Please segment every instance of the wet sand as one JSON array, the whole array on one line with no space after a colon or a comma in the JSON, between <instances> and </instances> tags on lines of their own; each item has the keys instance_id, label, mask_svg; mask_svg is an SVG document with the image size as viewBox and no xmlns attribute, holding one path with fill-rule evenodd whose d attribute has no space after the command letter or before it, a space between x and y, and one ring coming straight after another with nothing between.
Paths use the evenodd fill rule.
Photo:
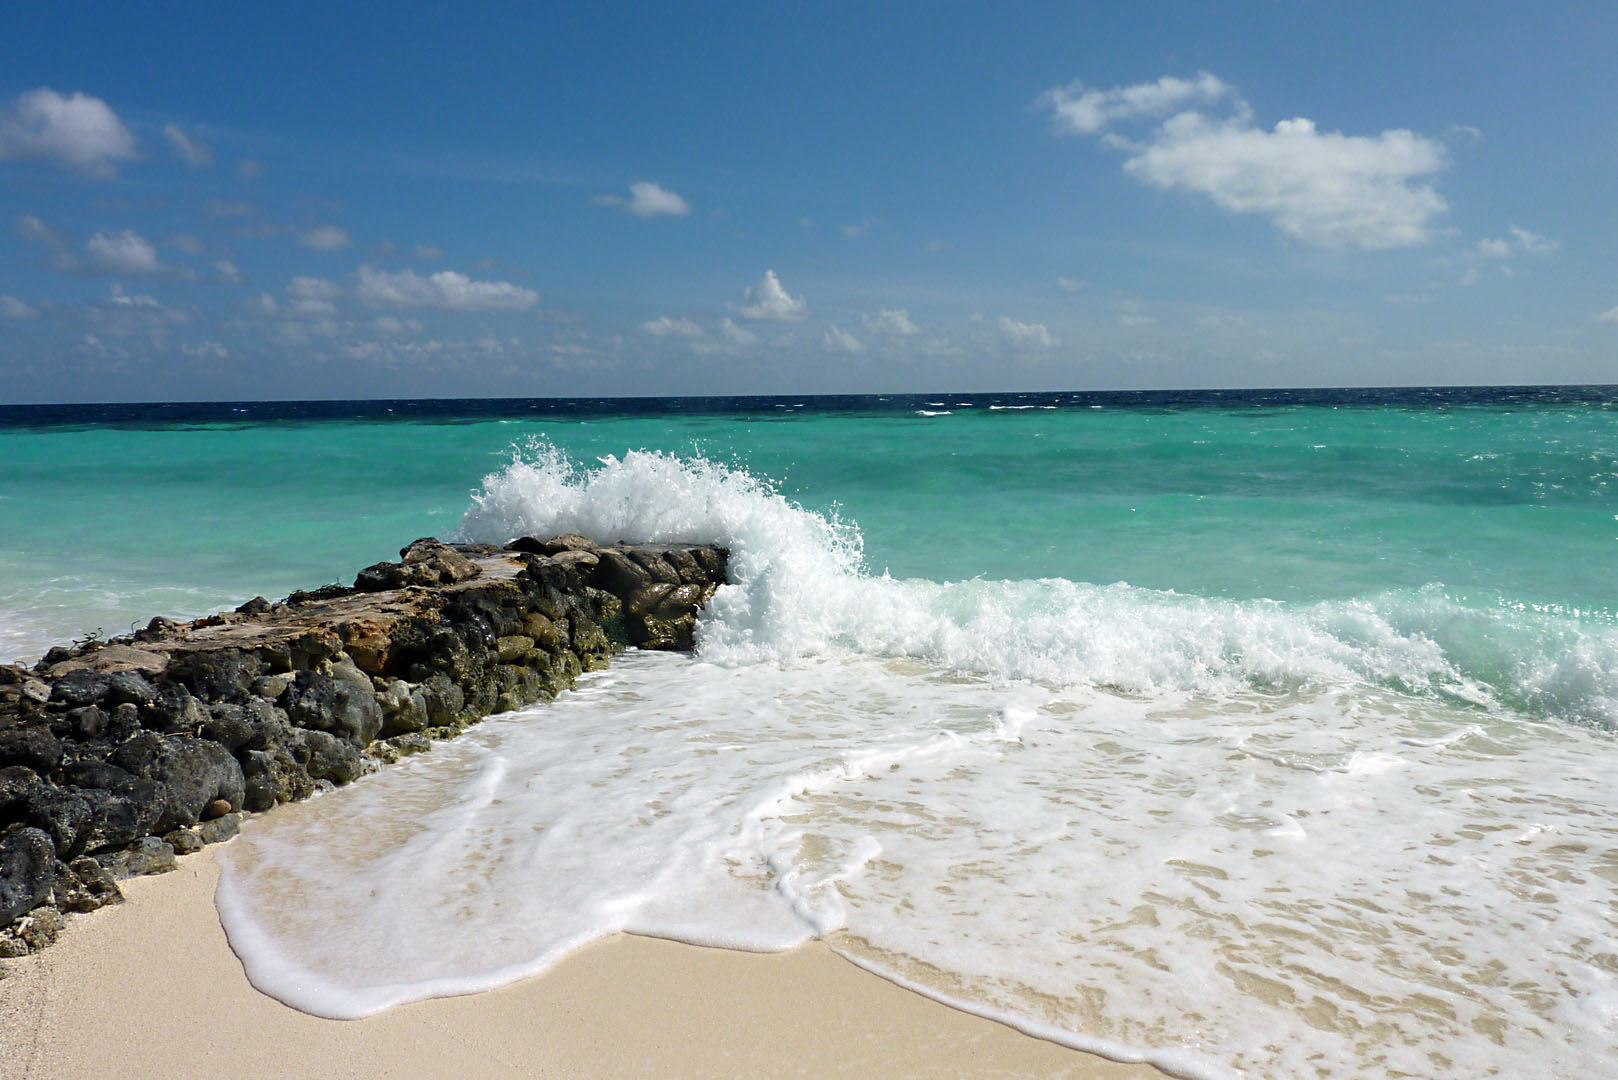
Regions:
<instances>
[{"instance_id":1,"label":"wet sand","mask_svg":"<svg viewBox=\"0 0 1618 1080\"><path fill-rule=\"evenodd\" d=\"M620 934L586 948L538 978L484 994L409 1004L361 1021L329 1021L298 1012L254 990L229 947L211 900L219 871L208 852L186 857L172 874L123 882L128 903L72 919L59 944L37 955L5 962L0 987L0 1077L10 1080L115 1076L129 1080L230 1076L258 1080L328 1078L802 1077L847 1076L896 1078L1063 1077L1072 1080L1162 1080L1163 1074L1143 1065L1122 1065L1053 1044L942 1005L869 974L818 943L778 955L748 954Z\"/></svg>"}]
</instances>

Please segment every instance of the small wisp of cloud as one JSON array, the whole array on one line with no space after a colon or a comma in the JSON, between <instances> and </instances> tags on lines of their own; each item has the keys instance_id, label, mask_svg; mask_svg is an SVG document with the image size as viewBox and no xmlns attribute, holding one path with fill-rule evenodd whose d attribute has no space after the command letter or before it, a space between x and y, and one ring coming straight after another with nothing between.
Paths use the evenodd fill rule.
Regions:
<instances>
[{"instance_id":1,"label":"small wisp of cloud","mask_svg":"<svg viewBox=\"0 0 1618 1080\"><path fill-rule=\"evenodd\" d=\"M98 270L109 273L152 274L160 272L163 268L153 244L131 230L112 231L103 229L91 236L85 246L91 266Z\"/></svg>"},{"instance_id":2,"label":"small wisp of cloud","mask_svg":"<svg viewBox=\"0 0 1618 1080\"><path fill-rule=\"evenodd\" d=\"M1052 335L1046 326L1040 323L1024 323L1002 315L998 320L998 327L1002 334L1015 346L1028 348L1049 349L1060 344L1059 339Z\"/></svg>"},{"instance_id":3,"label":"small wisp of cloud","mask_svg":"<svg viewBox=\"0 0 1618 1080\"><path fill-rule=\"evenodd\" d=\"M807 315L807 303L803 297L792 297L782 285L773 270L767 270L758 285L747 287L745 304L733 308L742 318L755 321L794 322L802 321Z\"/></svg>"},{"instance_id":4,"label":"small wisp of cloud","mask_svg":"<svg viewBox=\"0 0 1618 1080\"><path fill-rule=\"evenodd\" d=\"M627 213L644 218L664 216L685 216L691 212L691 206L684 198L672 191L650 181L640 181L630 185L630 194L628 198L610 194L596 196L593 200L597 205L617 207Z\"/></svg>"},{"instance_id":5,"label":"small wisp of cloud","mask_svg":"<svg viewBox=\"0 0 1618 1080\"><path fill-rule=\"evenodd\" d=\"M1491 259L1507 259L1519 254L1538 255L1547 255L1559 249L1559 242L1514 224L1507 227L1507 236L1500 238L1485 238L1479 241L1477 252L1480 257Z\"/></svg>"},{"instance_id":6,"label":"small wisp of cloud","mask_svg":"<svg viewBox=\"0 0 1618 1080\"><path fill-rule=\"evenodd\" d=\"M1200 72L1194 79L1188 80L1166 75L1154 82L1104 90L1086 89L1080 80L1048 90L1035 103L1051 109L1060 130L1070 134L1098 134L1117 121L1160 115L1190 102L1213 103L1232 92L1227 84L1207 72Z\"/></svg>"},{"instance_id":7,"label":"small wisp of cloud","mask_svg":"<svg viewBox=\"0 0 1618 1080\"><path fill-rule=\"evenodd\" d=\"M213 165L213 154L210 147L187 136L177 124L170 122L163 127L163 133L174 153L191 169L200 169Z\"/></svg>"},{"instance_id":8,"label":"small wisp of cloud","mask_svg":"<svg viewBox=\"0 0 1618 1080\"><path fill-rule=\"evenodd\" d=\"M700 337L704 335L702 327L687 318L672 318L668 316L663 316L657 319L644 322L641 327L643 332L654 337Z\"/></svg>"},{"instance_id":9,"label":"small wisp of cloud","mask_svg":"<svg viewBox=\"0 0 1618 1080\"><path fill-rule=\"evenodd\" d=\"M507 282L473 280L464 274L447 270L424 276L409 270L391 274L372 266L362 266L357 272L356 297L371 304L456 311L491 310L525 310L539 301L537 292Z\"/></svg>"},{"instance_id":10,"label":"small wisp of cloud","mask_svg":"<svg viewBox=\"0 0 1618 1080\"><path fill-rule=\"evenodd\" d=\"M853 355L863 353L867 347L851 333L834 324L828 326L823 336L823 344L828 351L844 353Z\"/></svg>"},{"instance_id":11,"label":"small wisp of cloud","mask_svg":"<svg viewBox=\"0 0 1618 1080\"><path fill-rule=\"evenodd\" d=\"M299 241L304 247L322 251L336 251L347 247L350 242L349 234L341 227L329 223L306 230L299 235Z\"/></svg>"},{"instance_id":12,"label":"small wisp of cloud","mask_svg":"<svg viewBox=\"0 0 1618 1080\"><path fill-rule=\"evenodd\" d=\"M920 328L911 318L907 310L899 309L882 309L873 314L867 314L861 318L861 324L869 332L903 337L920 333Z\"/></svg>"}]
</instances>

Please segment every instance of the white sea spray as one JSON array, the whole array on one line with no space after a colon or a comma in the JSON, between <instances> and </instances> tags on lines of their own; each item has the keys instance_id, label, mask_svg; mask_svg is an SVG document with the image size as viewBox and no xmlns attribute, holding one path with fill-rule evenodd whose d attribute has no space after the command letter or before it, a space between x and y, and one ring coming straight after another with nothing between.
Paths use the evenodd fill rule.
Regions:
<instances>
[{"instance_id":1,"label":"white sea spray","mask_svg":"<svg viewBox=\"0 0 1618 1080\"><path fill-rule=\"evenodd\" d=\"M548 707L494 718L430 755L255 822L230 849L220 910L251 977L264 990L321 1015L359 1016L414 998L486 989L542 970L584 942L619 929L741 949L781 949L818 935L861 964L929 993L1082 1047L1175 1064L1181 1075L1363 1075L1367 1067L1420 1074L1447 1060L1457 1074L1526 1073L1549 1060L1589 1071L1614 1045L1603 1004L1616 989L1600 953L1612 936L1610 852L1618 848L1607 737L1575 726L1480 717L1437 701L1416 707L1395 692L1130 696L971 679L899 661L839 657L723 667L677 656L630 655Z\"/></svg>"},{"instance_id":2,"label":"white sea spray","mask_svg":"<svg viewBox=\"0 0 1618 1080\"><path fill-rule=\"evenodd\" d=\"M463 538L490 542L576 531L598 541L723 543L732 549L731 585L720 590L699 628L699 652L709 661L741 664L826 655L871 655L917 659L962 673L1140 693L1318 688L1363 683L1611 728L1618 725L1618 629L1603 621L1588 626L1561 616L1460 604L1438 588L1308 604L1206 598L1128 586L1049 579L1018 581L896 579L864 572L861 535L852 523L804 510L757 477L710 460L636 451L581 468L550 444L535 443L483 483L460 529Z\"/></svg>"},{"instance_id":3,"label":"white sea spray","mask_svg":"<svg viewBox=\"0 0 1618 1080\"><path fill-rule=\"evenodd\" d=\"M494 718L430 755L254 823L224 857L221 914L252 979L266 991L323 1016L361 1016L418 997L476 991L540 971L586 941L621 929L743 949L779 949L820 936L855 962L935 997L1062 1042L1189 1076L1596 1075L1618 1050L1618 980L1611 963L1618 801L1611 784L1613 676L1611 630L1551 614L1467 606L1435 588L1305 605L1223 600L1071 580L909 582L866 573L853 526L803 510L762 480L710 461L636 452L583 468L543 446L487 480L462 526L469 539L579 531L597 540L721 542L733 549L732 578L703 617L698 657L627 655L548 707Z\"/></svg>"}]
</instances>

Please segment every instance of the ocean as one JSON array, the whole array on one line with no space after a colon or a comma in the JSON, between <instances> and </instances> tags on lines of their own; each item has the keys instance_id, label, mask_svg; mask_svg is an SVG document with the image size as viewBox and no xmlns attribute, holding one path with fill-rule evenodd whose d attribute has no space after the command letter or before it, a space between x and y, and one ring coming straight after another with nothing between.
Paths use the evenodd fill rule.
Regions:
<instances>
[{"instance_id":1,"label":"ocean","mask_svg":"<svg viewBox=\"0 0 1618 1080\"><path fill-rule=\"evenodd\" d=\"M0 659L33 659L51 644L342 580L420 535L491 542L576 530L598 540L719 542L732 549L731 578L701 618L695 655L627 654L551 704L495 717L425 755L252 822L222 851L221 917L253 983L318 1016L360 1017L412 999L490 988L540 971L586 942L620 930L761 951L821 938L855 963L939 999L1065 1043L1194 1077L1583 1076L1610 1074L1618 1040L1618 388L1559 387L644 400L379 402L0 408Z\"/></svg>"}]
</instances>

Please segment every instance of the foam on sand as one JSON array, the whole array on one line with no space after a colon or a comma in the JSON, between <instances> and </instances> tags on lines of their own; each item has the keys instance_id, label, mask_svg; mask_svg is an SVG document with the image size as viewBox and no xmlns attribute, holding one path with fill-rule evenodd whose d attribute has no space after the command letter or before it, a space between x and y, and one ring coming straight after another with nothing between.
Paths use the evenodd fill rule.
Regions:
<instances>
[{"instance_id":1,"label":"foam on sand","mask_svg":"<svg viewBox=\"0 0 1618 1080\"><path fill-rule=\"evenodd\" d=\"M320 1016L364 1016L404 1001L489 988L544 969L585 942L622 930L753 950L782 949L818 936L858 963L938 997L1074 1044L1160 1065L1182 1075L1517 1074L1600 1071L1615 1046L1611 852L1618 851L1611 745L1613 635L1556 614L1465 607L1436 589L1309 606L1227 601L1071 581L901 581L865 573L856 529L792 504L762 480L712 462L633 453L583 469L544 446L488 479L462 527L475 540L576 530L598 540L721 542L732 548L731 578L704 614L696 657L627 655L548 707L494 718L435 753L253 823L228 851L219 908L255 985Z\"/></svg>"}]
</instances>

